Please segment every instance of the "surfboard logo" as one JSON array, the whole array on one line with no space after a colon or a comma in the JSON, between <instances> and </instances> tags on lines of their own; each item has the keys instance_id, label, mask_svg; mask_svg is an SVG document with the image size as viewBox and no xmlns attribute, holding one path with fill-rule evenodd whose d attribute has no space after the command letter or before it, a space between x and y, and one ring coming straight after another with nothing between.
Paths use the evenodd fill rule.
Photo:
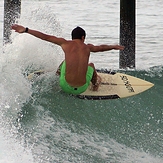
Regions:
<instances>
[{"instance_id":1,"label":"surfboard logo","mask_svg":"<svg viewBox=\"0 0 163 163\"><path fill-rule=\"evenodd\" d=\"M135 92L127 77L127 76L124 75L119 77L121 77L121 79L130 93Z\"/></svg>"}]
</instances>

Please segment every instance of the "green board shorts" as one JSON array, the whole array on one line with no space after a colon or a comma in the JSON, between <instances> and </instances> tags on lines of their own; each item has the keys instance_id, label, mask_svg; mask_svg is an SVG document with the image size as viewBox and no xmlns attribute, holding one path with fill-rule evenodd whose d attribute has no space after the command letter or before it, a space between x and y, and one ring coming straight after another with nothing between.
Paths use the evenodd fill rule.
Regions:
<instances>
[{"instance_id":1,"label":"green board shorts","mask_svg":"<svg viewBox=\"0 0 163 163\"><path fill-rule=\"evenodd\" d=\"M74 94L77 95L83 93L88 87L92 78L94 70L91 66L88 66L88 68L86 76L86 82L83 86L77 87L75 88L69 85L66 80L65 77L65 75L66 65L65 60L60 67L60 72L61 72L59 80L60 81L60 85L63 91L70 94Z\"/></svg>"}]
</instances>

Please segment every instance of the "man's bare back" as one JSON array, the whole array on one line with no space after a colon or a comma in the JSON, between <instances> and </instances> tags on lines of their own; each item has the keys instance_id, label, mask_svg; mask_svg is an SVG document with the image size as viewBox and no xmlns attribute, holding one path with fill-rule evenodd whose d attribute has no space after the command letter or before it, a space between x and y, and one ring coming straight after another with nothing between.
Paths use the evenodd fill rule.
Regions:
<instances>
[{"instance_id":1,"label":"man's bare back","mask_svg":"<svg viewBox=\"0 0 163 163\"><path fill-rule=\"evenodd\" d=\"M89 47L80 40L79 39L75 39L71 41L66 41L68 42L64 44L63 43L62 48L65 54L66 70L66 77L65 75L66 80L70 85L74 87L78 87L84 85L86 82L86 74L88 66L89 58L90 54L90 50Z\"/></svg>"}]
</instances>

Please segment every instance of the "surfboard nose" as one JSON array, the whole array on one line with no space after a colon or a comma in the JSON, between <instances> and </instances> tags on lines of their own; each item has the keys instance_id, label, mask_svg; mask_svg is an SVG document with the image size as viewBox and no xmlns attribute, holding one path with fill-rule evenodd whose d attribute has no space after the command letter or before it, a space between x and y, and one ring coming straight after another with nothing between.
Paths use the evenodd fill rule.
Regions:
<instances>
[{"instance_id":1,"label":"surfboard nose","mask_svg":"<svg viewBox=\"0 0 163 163\"><path fill-rule=\"evenodd\" d=\"M132 96L143 92L149 89L155 85L152 83L136 77L121 73L110 74L106 73L99 73L98 71L98 75L101 77L102 81L98 91L92 91L92 90L88 88L85 92L80 95L80 98L95 99L108 99L123 98Z\"/></svg>"}]
</instances>

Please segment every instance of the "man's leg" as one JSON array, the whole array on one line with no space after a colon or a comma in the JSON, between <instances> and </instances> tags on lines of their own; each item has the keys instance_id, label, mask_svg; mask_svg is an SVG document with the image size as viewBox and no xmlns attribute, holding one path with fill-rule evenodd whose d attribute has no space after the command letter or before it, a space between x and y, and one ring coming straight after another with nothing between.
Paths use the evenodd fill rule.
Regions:
<instances>
[{"instance_id":1,"label":"man's leg","mask_svg":"<svg viewBox=\"0 0 163 163\"><path fill-rule=\"evenodd\" d=\"M93 89L92 87L93 91L97 91L101 82L101 77L98 75L97 74L95 67L93 63L89 63L88 66L91 66L94 70L93 75L91 81L93 85Z\"/></svg>"}]
</instances>

